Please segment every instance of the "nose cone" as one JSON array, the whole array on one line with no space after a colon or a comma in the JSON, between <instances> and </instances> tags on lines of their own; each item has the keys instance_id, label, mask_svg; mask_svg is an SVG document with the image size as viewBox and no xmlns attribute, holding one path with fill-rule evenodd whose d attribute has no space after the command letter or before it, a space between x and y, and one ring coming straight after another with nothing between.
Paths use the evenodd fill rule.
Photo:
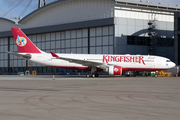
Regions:
<instances>
[{"instance_id":1,"label":"nose cone","mask_svg":"<svg viewBox=\"0 0 180 120\"><path fill-rule=\"evenodd\" d=\"M171 62L170 67L171 68L175 67L177 65L173 62Z\"/></svg>"},{"instance_id":2,"label":"nose cone","mask_svg":"<svg viewBox=\"0 0 180 120\"><path fill-rule=\"evenodd\" d=\"M173 61L172 63L172 67L175 67L176 65Z\"/></svg>"}]
</instances>

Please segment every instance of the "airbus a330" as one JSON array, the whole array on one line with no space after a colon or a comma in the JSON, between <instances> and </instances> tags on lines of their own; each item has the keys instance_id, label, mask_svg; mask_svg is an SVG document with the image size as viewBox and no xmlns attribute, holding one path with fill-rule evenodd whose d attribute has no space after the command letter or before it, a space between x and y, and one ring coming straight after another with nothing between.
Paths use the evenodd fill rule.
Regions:
<instances>
[{"instance_id":1,"label":"airbus a330","mask_svg":"<svg viewBox=\"0 0 180 120\"><path fill-rule=\"evenodd\" d=\"M32 41L18 28L11 28L19 53L9 52L8 53L39 64L50 67L62 69L76 69L88 71L91 71L91 74L88 74L85 76L90 77L96 77L100 76L96 73L99 71L103 71L108 73L111 75L122 75L123 70L124 71L157 71L169 69L175 66L175 63L171 62L170 59L164 57L147 55L123 55L93 54L66 54L52 53L54 52L48 53L42 51L32 43Z\"/></svg>"}]
</instances>

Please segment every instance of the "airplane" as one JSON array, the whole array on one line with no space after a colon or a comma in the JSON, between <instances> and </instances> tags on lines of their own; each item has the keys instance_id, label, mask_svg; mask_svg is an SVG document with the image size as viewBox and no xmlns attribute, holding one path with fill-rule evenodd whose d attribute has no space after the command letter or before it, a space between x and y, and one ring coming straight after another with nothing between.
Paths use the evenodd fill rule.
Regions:
<instances>
[{"instance_id":1,"label":"airplane","mask_svg":"<svg viewBox=\"0 0 180 120\"><path fill-rule=\"evenodd\" d=\"M175 66L175 62L174 64L170 59L164 57L147 55L131 55L127 54L125 55L103 54L66 54L52 53L54 52L48 53L42 51L36 46L35 46L29 38L22 32L20 28L11 28L19 53L9 52L8 53L24 59L27 60L46 66L55 68L64 69L77 69L87 71L91 71L91 73L86 75L86 77L99 77L98 71L101 71L109 73L109 75L122 75L123 70L124 71L157 71L169 69Z\"/></svg>"}]
</instances>

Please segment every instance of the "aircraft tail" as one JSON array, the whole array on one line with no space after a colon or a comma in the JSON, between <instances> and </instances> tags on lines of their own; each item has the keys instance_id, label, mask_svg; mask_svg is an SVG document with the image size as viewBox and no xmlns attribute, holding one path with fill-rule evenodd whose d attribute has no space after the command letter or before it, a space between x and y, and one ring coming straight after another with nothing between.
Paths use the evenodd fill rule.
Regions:
<instances>
[{"instance_id":1,"label":"aircraft tail","mask_svg":"<svg viewBox=\"0 0 180 120\"><path fill-rule=\"evenodd\" d=\"M22 32L20 28L11 28L15 41L16 44L18 49L19 53L42 53L42 51L34 45L30 39Z\"/></svg>"}]
</instances>

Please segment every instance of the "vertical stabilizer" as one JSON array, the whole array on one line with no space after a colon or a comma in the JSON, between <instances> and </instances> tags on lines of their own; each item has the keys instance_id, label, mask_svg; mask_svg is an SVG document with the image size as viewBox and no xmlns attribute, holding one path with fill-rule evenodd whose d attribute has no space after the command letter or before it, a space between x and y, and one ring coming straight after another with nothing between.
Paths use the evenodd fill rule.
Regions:
<instances>
[{"instance_id":1,"label":"vertical stabilizer","mask_svg":"<svg viewBox=\"0 0 180 120\"><path fill-rule=\"evenodd\" d=\"M16 28L11 28L15 41L16 44L18 49L19 53L42 53L42 51L35 46L32 42L21 30L22 29Z\"/></svg>"}]
</instances>

